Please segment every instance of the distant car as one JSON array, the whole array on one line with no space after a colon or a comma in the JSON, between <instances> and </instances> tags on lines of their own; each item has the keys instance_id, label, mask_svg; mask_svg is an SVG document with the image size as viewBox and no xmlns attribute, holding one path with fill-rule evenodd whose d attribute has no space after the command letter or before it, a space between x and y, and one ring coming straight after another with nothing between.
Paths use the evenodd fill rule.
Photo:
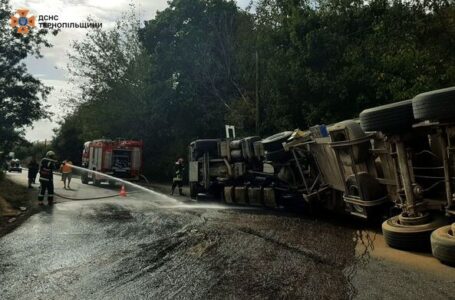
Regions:
<instances>
[{"instance_id":1,"label":"distant car","mask_svg":"<svg viewBox=\"0 0 455 300\"><path fill-rule=\"evenodd\" d=\"M8 170L10 172L17 172L22 173L22 168L19 160L18 159L14 159L9 163Z\"/></svg>"}]
</instances>

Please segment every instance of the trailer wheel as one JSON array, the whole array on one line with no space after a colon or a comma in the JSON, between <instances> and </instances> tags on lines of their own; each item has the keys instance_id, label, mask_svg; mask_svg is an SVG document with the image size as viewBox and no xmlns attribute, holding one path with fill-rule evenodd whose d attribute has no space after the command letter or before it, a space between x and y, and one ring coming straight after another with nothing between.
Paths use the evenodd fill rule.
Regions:
<instances>
[{"instance_id":1,"label":"trailer wheel","mask_svg":"<svg viewBox=\"0 0 455 300\"><path fill-rule=\"evenodd\" d=\"M395 216L385 221L382 225L382 230L386 244L393 248L404 250L412 250L426 252L431 250L430 238L431 232L445 224L444 219L439 217L430 218L428 222L418 225L408 225L402 224L399 216Z\"/></svg>"},{"instance_id":2,"label":"trailer wheel","mask_svg":"<svg viewBox=\"0 0 455 300\"><path fill-rule=\"evenodd\" d=\"M455 87L451 87L449 88L441 89L419 94L420 95L415 96L412 102L414 117L421 120L453 120L455 112Z\"/></svg>"},{"instance_id":3,"label":"trailer wheel","mask_svg":"<svg viewBox=\"0 0 455 300\"><path fill-rule=\"evenodd\" d=\"M449 265L455 266L455 233L454 231L455 225L449 225L436 229L431 235L431 244L433 256L442 262Z\"/></svg>"},{"instance_id":4,"label":"trailer wheel","mask_svg":"<svg viewBox=\"0 0 455 300\"><path fill-rule=\"evenodd\" d=\"M367 109L361 112L359 116L361 126L364 131L380 131L388 133L398 133L410 129L415 120L413 115L412 106L412 100L406 100L404 101L398 102Z\"/></svg>"},{"instance_id":5,"label":"trailer wheel","mask_svg":"<svg viewBox=\"0 0 455 300\"><path fill-rule=\"evenodd\" d=\"M273 135L266 138L261 141L263 145L265 151L277 151L283 149L282 143L284 142L292 135L293 131L287 131L279 133Z\"/></svg>"}]
</instances>

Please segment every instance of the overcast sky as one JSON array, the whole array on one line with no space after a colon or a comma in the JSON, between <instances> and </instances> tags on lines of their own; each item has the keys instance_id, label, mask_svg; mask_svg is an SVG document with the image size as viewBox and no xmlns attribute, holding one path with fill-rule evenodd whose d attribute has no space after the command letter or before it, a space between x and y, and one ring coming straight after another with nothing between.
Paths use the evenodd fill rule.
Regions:
<instances>
[{"instance_id":1,"label":"overcast sky","mask_svg":"<svg viewBox=\"0 0 455 300\"><path fill-rule=\"evenodd\" d=\"M152 19L155 15L157 10L162 10L166 8L168 0L57 0L9 0L13 9L26 8L30 10L30 14L36 15L59 15L59 21L66 22L84 22L90 15L95 21L103 23L103 28L108 28L113 25L123 12L127 11L130 3L134 3L139 17L141 21ZM61 107L62 99L64 99L65 91L69 87L66 83L66 66L68 62L66 53L72 40L78 40L83 38L85 34L85 29L62 29L60 33L56 36L50 36L49 40L55 47L43 50L42 53L44 57L38 60L29 57L26 61L29 72L42 80L48 86L54 87L48 99L48 104L52 105L52 110L55 114L52 121L42 120L35 122L33 128L28 128L26 132L26 138L30 141L51 139L53 135L52 129L56 127L56 122L63 117L63 111ZM244 7L248 4L250 0L237 0L240 7Z\"/></svg>"}]
</instances>

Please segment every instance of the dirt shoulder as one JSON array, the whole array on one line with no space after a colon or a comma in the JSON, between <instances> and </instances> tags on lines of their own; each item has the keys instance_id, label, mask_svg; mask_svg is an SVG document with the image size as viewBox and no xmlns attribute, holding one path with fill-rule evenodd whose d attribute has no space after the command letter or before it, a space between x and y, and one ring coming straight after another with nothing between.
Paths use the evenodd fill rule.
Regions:
<instances>
[{"instance_id":1,"label":"dirt shoulder","mask_svg":"<svg viewBox=\"0 0 455 300\"><path fill-rule=\"evenodd\" d=\"M5 235L19 226L33 214L39 211L39 208L36 202L32 200L37 198L37 191L36 187L32 189L28 189L27 186L13 181L6 177L0 181L0 237Z\"/></svg>"}]
</instances>

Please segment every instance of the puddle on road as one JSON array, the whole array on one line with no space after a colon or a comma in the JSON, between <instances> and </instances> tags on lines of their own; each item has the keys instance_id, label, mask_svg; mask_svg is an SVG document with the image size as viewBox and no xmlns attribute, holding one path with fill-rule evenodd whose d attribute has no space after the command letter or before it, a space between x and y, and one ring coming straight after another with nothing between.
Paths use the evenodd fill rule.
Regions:
<instances>
[{"instance_id":1,"label":"puddle on road","mask_svg":"<svg viewBox=\"0 0 455 300\"><path fill-rule=\"evenodd\" d=\"M371 253L374 249L375 245L374 244L377 234L373 232L366 230L354 230L352 239L354 243L355 247L355 257L353 263L344 269L344 272L348 282L349 299L353 299L357 296L359 291L359 287L355 284L355 280L359 270L364 269L370 263L371 257Z\"/></svg>"},{"instance_id":2,"label":"puddle on road","mask_svg":"<svg viewBox=\"0 0 455 300\"><path fill-rule=\"evenodd\" d=\"M388 247L384 240L382 234L369 230L356 230L353 234L353 240L356 244L355 249L355 261L344 270L349 283L350 298L357 298L361 299L372 298L383 295L379 298L417 298L448 299L447 295L453 296L455 292L455 269L441 263L429 253L402 251Z\"/></svg>"}]
</instances>

